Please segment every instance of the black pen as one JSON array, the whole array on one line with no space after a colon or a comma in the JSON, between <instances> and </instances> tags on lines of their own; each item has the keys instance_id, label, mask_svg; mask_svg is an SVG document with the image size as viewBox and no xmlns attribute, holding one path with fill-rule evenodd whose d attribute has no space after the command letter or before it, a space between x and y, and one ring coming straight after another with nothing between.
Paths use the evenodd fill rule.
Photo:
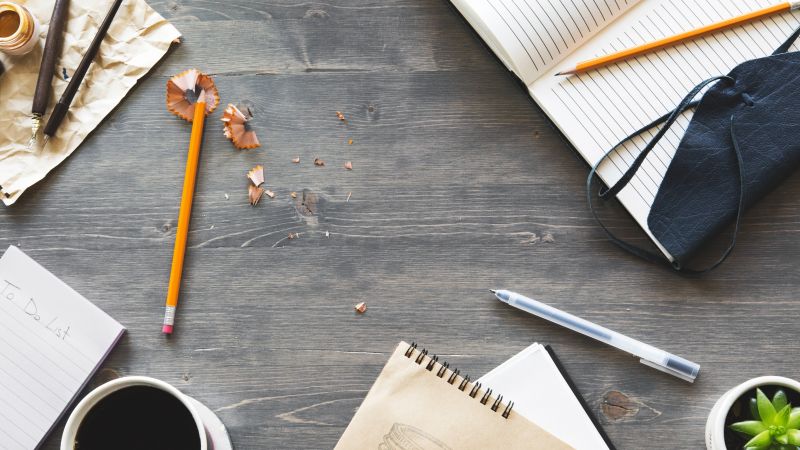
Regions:
<instances>
[{"instance_id":1,"label":"black pen","mask_svg":"<svg viewBox=\"0 0 800 450\"><path fill-rule=\"evenodd\" d=\"M56 104L44 130L44 145L54 135L64 118L92 62L95 58L113 20L123 0L115 0L93 40L88 48L65 90L57 104Z\"/></svg>"}]
</instances>

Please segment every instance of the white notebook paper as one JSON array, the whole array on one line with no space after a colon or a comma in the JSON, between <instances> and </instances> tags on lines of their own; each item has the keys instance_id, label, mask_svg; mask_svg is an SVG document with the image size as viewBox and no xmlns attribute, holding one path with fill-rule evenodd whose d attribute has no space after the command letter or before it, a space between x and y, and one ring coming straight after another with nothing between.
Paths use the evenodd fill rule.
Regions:
<instances>
[{"instance_id":1,"label":"white notebook paper","mask_svg":"<svg viewBox=\"0 0 800 450\"><path fill-rule=\"evenodd\" d=\"M674 108L693 86L712 76L725 74L741 62L771 54L800 24L800 13L788 12L686 42L597 70L567 77L556 77L557 72L573 68L579 62L694 29L776 4L775 0L451 0L496 54L527 86L530 94L589 164L594 166L604 153L628 135ZM633 180L618 196L623 205L667 257L672 258L652 234L647 223L648 215L666 171L693 113L688 111L672 128L648 157ZM651 131L620 148L599 170L599 175L609 185L618 180L655 133Z\"/></svg>"},{"instance_id":2,"label":"white notebook paper","mask_svg":"<svg viewBox=\"0 0 800 450\"><path fill-rule=\"evenodd\" d=\"M125 328L15 247L11 245L0 260L0 449L27 450L39 447L46 436L82 389L124 332Z\"/></svg>"},{"instance_id":3,"label":"white notebook paper","mask_svg":"<svg viewBox=\"0 0 800 450\"><path fill-rule=\"evenodd\" d=\"M479 379L481 384L514 401L513 411L541 427L577 450L605 450L609 448L543 345L535 343L514 356Z\"/></svg>"}]
</instances>

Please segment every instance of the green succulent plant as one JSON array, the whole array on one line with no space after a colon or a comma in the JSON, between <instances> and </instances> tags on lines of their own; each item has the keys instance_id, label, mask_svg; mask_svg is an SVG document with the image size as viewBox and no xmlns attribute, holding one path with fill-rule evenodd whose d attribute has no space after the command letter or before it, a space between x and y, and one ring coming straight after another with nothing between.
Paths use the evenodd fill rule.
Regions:
<instances>
[{"instance_id":1,"label":"green succulent plant","mask_svg":"<svg viewBox=\"0 0 800 450\"><path fill-rule=\"evenodd\" d=\"M756 398L750 399L750 410L754 420L742 421L730 425L730 429L752 437L744 446L744 450L798 450L800 446L800 407L792 408L784 391L778 390L771 401L760 389L756 389Z\"/></svg>"}]
</instances>

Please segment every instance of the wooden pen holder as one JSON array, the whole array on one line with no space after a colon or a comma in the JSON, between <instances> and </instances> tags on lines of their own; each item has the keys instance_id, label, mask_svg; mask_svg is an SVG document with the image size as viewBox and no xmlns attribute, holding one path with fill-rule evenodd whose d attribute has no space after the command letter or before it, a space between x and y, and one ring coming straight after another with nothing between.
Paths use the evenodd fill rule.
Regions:
<instances>
[{"instance_id":1,"label":"wooden pen holder","mask_svg":"<svg viewBox=\"0 0 800 450\"><path fill-rule=\"evenodd\" d=\"M18 56L26 54L32 51L38 43L41 26L36 18L23 6L10 2L0 2L0 51L10 55Z\"/></svg>"}]
</instances>

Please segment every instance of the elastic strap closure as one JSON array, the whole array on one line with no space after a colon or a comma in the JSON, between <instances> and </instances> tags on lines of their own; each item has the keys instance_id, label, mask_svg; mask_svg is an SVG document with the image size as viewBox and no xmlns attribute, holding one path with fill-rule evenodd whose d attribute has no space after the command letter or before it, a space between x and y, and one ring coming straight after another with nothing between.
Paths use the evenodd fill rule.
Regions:
<instances>
[{"instance_id":1,"label":"elastic strap closure","mask_svg":"<svg viewBox=\"0 0 800 450\"><path fill-rule=\"evenodd\" d=\"M601 163L607 158L619 147L650 128L663 122L664 124L656 134L640 153L631 165L623 175L614 185L607 189L600 191L600 197L606 199L616 196L631 180L649 154L679 117L687 110L699 104L693 100L704 88L710 84L723 79L734 83L734 80L728 76L718 76L706 80L700 83L689 92L674 110L630 135L611 148L598 162L593 169L593 174Z\"/></svg>"},{"instance_id":2,"label":"elastic strap closure","mask_svg":"<svg viewBox=\"0 0 800 450\"><path fill-rule=\"evenodd\" d=\"M735 81L729 76L717 76L704 81L694 88L680 103L675 109L638 130L610 149L592 168L587 178L586 186L587 190L587 201L592 215L611 241L628 252L645 260L661 265L667 265L678 271L691 274L701 274L712 270L720 265L731 253L735 245L743 207L744 189L743 163L738 141L735 136L734 125L734 116L731 117L731 134L739 168L740 188L740 195L734 234L731 244L719 260L710 267L699 271L683 268L680 262L676 260L670 265L662 254L657 254L627 242L615 236L600 218L593 205L592 183L600 165L621 145L651 128L663 123L664 125L649 143L619 181L611 188L600 191L599 196L604 200L615 195L629 183L649 153L683 112L697 105L700 101L693 101L694 97L707 86L712 83L721 80Z\"/></svg>"}]
</instances>

